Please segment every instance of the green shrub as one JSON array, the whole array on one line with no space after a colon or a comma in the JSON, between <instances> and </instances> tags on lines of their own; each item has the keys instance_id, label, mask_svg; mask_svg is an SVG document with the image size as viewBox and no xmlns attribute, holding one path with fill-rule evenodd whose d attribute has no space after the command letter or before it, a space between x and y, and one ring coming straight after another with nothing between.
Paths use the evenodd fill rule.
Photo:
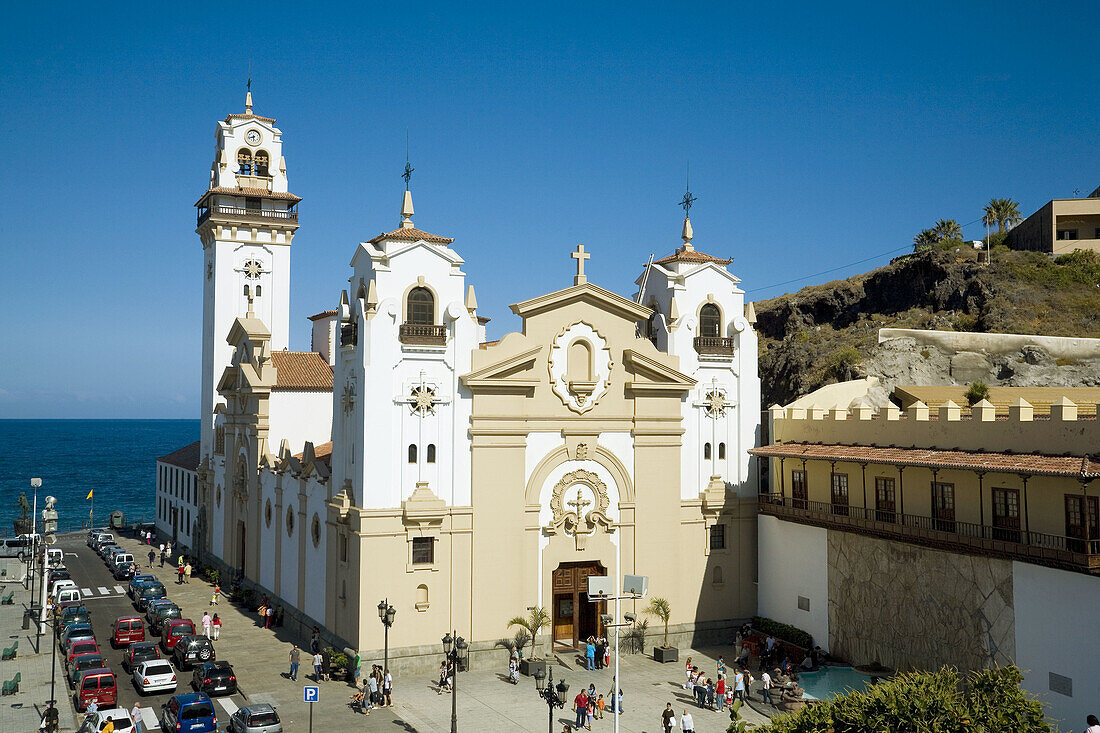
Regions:
<instances>
[{"instance_id":1,"label":"green shrub","mask_svg":"<svg viewBox=\"0 0 1100 733\"><path fill-rule=\"evenodd\" d=\"M969 405L972 406L981 401L988 398L989 392L989 387L981 381L977 380L970 385L965 395Z\"/></svg>"},{"instance_id":2,"label":"green shrub","mask_svg":"<svg viewBox=\"0 0 1100 733\"><path fill-rule=\"evenodd\" d=\"M752 629L805 649L813 648L813 638L809 633L791 625L778 622L769 618L756 616L752 621Z\"/></svg>"},{"instance_id":3,"label":"green shrub","mask_svg":"<svg viewBox=\"0 0 1100 733\"><path fill-rule=\"evenodd\" d=\"M946 667L938 672L915 672L900 675L859 692L851 692L773 719L770 724L758 729L762 733L877 733L884 731L903 733L931 732L938 733L1052 733L1054 729L1045 721L1041 703L1020 689L1022 674L1018 668L1012 667L976 670L961 677L955 669Z\"/></svg>"},{"instance_id":4,"label":"green shrub","mask_svg":"<svg viewBox=\"0 0 1100 733\"><path fill-rule=\"evenodd\" d=\"M920 352L921 357L927 360L931 357L931 352L925 349Z\"/></svg>"}]
</instances>

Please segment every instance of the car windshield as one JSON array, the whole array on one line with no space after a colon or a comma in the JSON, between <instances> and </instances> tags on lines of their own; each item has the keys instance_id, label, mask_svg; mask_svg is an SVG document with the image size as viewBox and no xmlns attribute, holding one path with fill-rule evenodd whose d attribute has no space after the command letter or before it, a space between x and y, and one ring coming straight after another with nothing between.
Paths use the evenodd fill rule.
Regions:
<instances>
[{"instance_id":1,"label":"car windshield","mask_svg":"<svg viewBox=\"0 0 1100 733\"><path fill-rule=\"evenodd\" d=\"M186 707L182 712L181 719L186 720L191 720L210 717L214 716L214 710L211 703L203 701Z\"/></svg>"},{"instance_id":2,"label":"car windshield","mask_svg":"<svg viewBox=\"0 0 1100 733\"><path fill-rule=\"evenodd\" d=\"M171 665L166 662L162 662L160 663L149 663L144 668L144 673L148 675L173 674Z\"/></svg>"},{"instance_id":3,"label":"car windshield","mask_svg":"<svg viewBox=\"0 0 1100 733\"><path fill-rule=\"evenodd\" d=\"M248 725L251 727L267 725L271 725L279 723L279 719L277 715L274 711L270 711L266 712L261 712L250 715L248 719Z\"/></svg>"},{"instance_id":4,"label":"car windshield","mask_svg":"<svg viewBox=\"0 0 1100 733\"><path fill-rule=\"evenodd\" d=\"M178 637L188 636L194 634L194 627L190 624L178 624L171 629L171 636Z\"/></svg>"}]
</instances>

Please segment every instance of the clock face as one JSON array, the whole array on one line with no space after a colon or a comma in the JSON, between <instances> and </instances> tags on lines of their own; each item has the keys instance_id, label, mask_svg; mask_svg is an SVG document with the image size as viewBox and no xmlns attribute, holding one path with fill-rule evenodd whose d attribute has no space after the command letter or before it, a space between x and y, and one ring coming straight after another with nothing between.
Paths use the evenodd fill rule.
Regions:
<instances>
[{"instance_id":1,"label":"clock face","mask_svg":"<svg viewBox=\"0 0 1100 733\"><path fill-rule=\"evenodd\" d=\"M247 142L251 145L256 145L260 143L261 137L259 132L255 130L249 130L246 134L245 138Z\"/></svg>"}]
</instances>

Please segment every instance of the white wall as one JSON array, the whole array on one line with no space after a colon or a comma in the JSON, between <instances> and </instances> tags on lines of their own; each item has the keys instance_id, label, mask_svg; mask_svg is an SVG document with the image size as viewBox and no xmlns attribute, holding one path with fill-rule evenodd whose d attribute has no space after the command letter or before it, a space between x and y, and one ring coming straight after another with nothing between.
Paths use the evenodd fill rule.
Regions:
<instances>
[{"instance_id":1,"label":"white wall","mask_svg":"<svg viewBox=\"0 0 1100 733\"><path fill-rule=\"evenodd\" d=\"M1016 663L1025 672L1024 687L1042 701L1049 718L1060 721L1059 730L1084 730L1086 714L1100 714L1100 637L1095 630L1100 614L1100 578L1013 561L1013 589L1015 618ZM1072 679L1072 697L1050 691L1050 672Z\"/></svg>"},{"instance_id":2,"label":"white wall","mask_svg":"<svg viewBox=\"0 0 1100 733\"><path fill-rule=\"evenodd\" d=\"M775 517L758 515L758 560L759 564L758 603L759 615L803 629L813 635L814 643L825 649L829 649L828 620L828 554L826 529L782 521ZM809 597L809 611L799 610L798 596Z\"/></svg>"},{"instance_id":3,"label":"white wall","mask_svg":"<svg viewBox=\"0 0 1100 733\"><path fill-rule=\"evenodd\" d=\"M332 434L332 411L333 394L327 391L296 392L288 391L278 391L271 394L269 402L269 433L268 444L270 452L277 452L283 438L287 439L293 453L303 452L305 441L312 441L315 446L330 441Z\"/></svg>"}]
</instances>

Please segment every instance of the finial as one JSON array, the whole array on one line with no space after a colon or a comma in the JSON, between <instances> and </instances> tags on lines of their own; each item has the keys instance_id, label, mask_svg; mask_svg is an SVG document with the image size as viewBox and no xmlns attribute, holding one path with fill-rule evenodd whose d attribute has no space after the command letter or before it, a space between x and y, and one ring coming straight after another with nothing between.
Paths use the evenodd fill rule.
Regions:
<instances>
[{"instance_id":1,"label":"finial","mask_svg":"<svg viewBox=\"0 0 1100 733\"><path fill-rule=\"evenodd\" d=\"M584 261L591 258L591 253L585 252L583 244L578 244L577 250L571 254L572 258L577 260L577 274L574 279L574 285L579 285L587 282L587 278L584 271Z\"/></svg>"},{"instance_id":2,"label":"finial","mask_svg":"<svg viewBox=\"0 0 1100 733\"><path fill-rule=\"evenodd\" d=\"M406 185L406 190L409 190L409 187L411 176L414 170L410 163L409 154L409 142L408 127L406 130L406 163L402 177L405 181Z\"/></svg>"},{"instance_id":3,"label":"finial","mask_svg":"<svg viewBox=\"0 0 1100 733\"><path fill-rule=\"evenodd\" d=\"M415 227L411 219L414 213L414 211L411 194L409 187L412 174L414 170L409 161L408 144L408 130L406 130L406 163L402 177L405 181L406 185L401 212L402 219L400 227L407 230Z\"/></svg>"},{"instance_id":4,"label":"finial","mask_svg":"<svg viewBox=\"0 0 1100 733\"><path fill-rule=\"evenodd\" d=\"M697 198L692 195L690 191L690 165L688 164L686 183L686 191L679 205L684 209L685 215L684 223L682 231L682 238L684 242L684 249L687 251L692 251L693 247L690 243L693 236L693 232L689 217L690 209Z\"/></svg>"},{"instance_id":5,"label":"finial","mask_svg":"<svg viewBox=\"0 0 1100 733\"><path fill-rule=\"evenodd\" d=\"M249 65L249 72L246 87L246 101L245 106L246 110L246 114L253 114L253 102L251 92L251 59Z\"/></svg>"}]
</instances>

